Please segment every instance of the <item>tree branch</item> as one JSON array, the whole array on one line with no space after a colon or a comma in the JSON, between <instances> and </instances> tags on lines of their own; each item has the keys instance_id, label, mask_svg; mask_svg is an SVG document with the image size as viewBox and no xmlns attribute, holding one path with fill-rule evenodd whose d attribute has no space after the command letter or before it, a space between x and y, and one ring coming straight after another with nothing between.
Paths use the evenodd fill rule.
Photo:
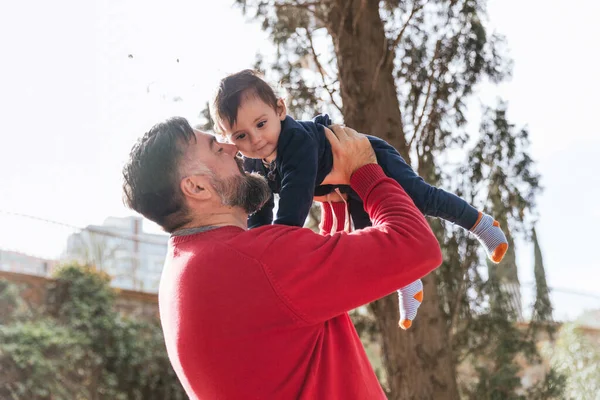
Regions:
<instances>
[{"instance_id":1,"label":"tree branch","mask_svg":"<svg viewBox=\"0 0 600 400\"><path fill-rule=\"evenodd\" d=\"M318 20L324 23L323 19L317 14L316 10L310 7L322 5L324 3L317 1L312 2L298 3L295 2L289 3L279 3L275 2L273 5L276 9L293 8L299 8L305 10L314 16Z\"/></svg>"},{"instance_id":2,"label":"tree branch","mask_svg":"<svg viewBox=\"0 0 600 400\"><path fill-rule=\"evenodd\" d=\"M309 7L322 5L323 3L320 1L309 1L301 3L299 2L293 1L295 2L274 2L274 6L278 8L286 7L303 8L308 9L311 11L315 11L309 9Z\"/></svg>"},{"instance_id":3,"label":"tree branch","mask_svg":"<svg viewBox=\"0 0 600 400\"><path fill-rule=\"evenodd\" d=\"M311 34L306 29L306 35L308 39L310 49L318 71L320 75L325 89L329 94L332 103L343 115L342 109L335 100L333 94L336 92L327 85L325 76L325 72L322 66L319 61L318 55L315 50Z\"/></svg>"},{"instance_id":4,"label":"tree branch","mask_svg":"<svg viewBox=\"0 0 600 400\"><path fill-rule=\"evenodd\" d=\"M437 80L441 80L443 76L447 73L450 63L453 59L457 51L457 44L449 48L453 50L441 64L442 66L437 77ZM438 87L433 102L433 106L430 111L427 120L426 126L424 126L421 133L422 133L431 128L431 119L435 111L435 106L440 98L440 91ZM435 60L440 54L441 44L447 40L452 40L446 35L441 39L437 40L435 53L431 61L431 67L433 70L433 63ZM423 116L425 112L425 108L426 104L424 103L421 116L420 115L419 121L414 130L413 135L409 143L412 143L418 135L418 129L422 121ZM432 79L434 72L432 69L432 74L429 83L429 87L431 87L433 83ZM429 95L429 89L426 100L427 102ZM448 17L448 22L450 21L450 17ZM444 114L447 110L443 110Z\"/></svg>"},{"instance_id":5,"label":"tree branch","mask_svg":"<svg viewBox=\"0 0 600 400\"><path fill-rule=\"evenodd\" d=\"M337 35L338 39L341 36L344 25L350 10L350 6L353 2L350 0L346 0L345 3L342 13L342 18L339 25Z\"/></svg>"},{"instance_id":6,"label":"tree branch","mask_svg":"<svg viewBox=\"0 0 600 400\"><path fill-rule=\"evenodd\" d=\"M435 96L432 102L432 106L428 115L426 124L421 131L422 134L431 127L431 119L435 112L435 106L440 99L440 91L438 86L438 90L435 92ZM442 80L443 76L447 73L450 63L456 54L457 48L455 47L452 52L445 61L441 63L441 68L436 79L435 80ZM439 39L436 45L436 49L433 57L430 63L430 67L432 71L429 82L429 88L432 86L434 79L433 62L440 56L441 50L440 52L442 41L449 39L445 36L443 39ZM419 135L418 130L421 124L426 108L427 103L424 103L421 115L417 124L414 129L413 136L409 142L412 143ZM428 90L428 94L425 101L427 102L429 97L429 89ZM442 116L448 111L446 110L442 110Z\"/></svg>"},{"instance_id":7,"label":"tree branch","mask_svg":"<svg viewBox=\"0 0 600 400\"><path fill-rule=\"evenodd\" d=\"M352 26L353 33L356 34L356 31L359 20L361 15L363 11L366 6L367 0L361 0L361 3L359 9L354 18Z\"/></svg>"},{"instance_id":8,"label":"tree branch","mask_svg":"<svg viewBox=\"0 0 600 400\"><path fill-rule=\"evenodd\" d=\"M424 4L420 4L418 5L414 5L409 16L407 20L401 29L399 33L395 39L392 43L392 50L396 48L400 42L402 38L405 31L414 15L424 7Z\"/></svg>"},{"instance_id":9,"label":"tree branch","mask_svg":"<svg viewBox=\"0 0 600 400\"><path fill-rule=\"evenodd\" d=\"M408 143L408 147L410 147L417 136L418 131L421 125L430 96L435 74L434 63L439 56L439 52L441 45L441 39L439 39L436 45L436 48L433 56L430 62L430 66L431 72L428 82L428 87L426 97L423 103L423 106L417 123L414 128L413 134L411 138Z\"/></svg>"},{"instance_id":10,"label":"tree branch","mask_svg":"<svg viewBox=\"0 0 600 400\"><path fill-rule=\"evenodd\" d=\"M388 48L388 39L384 37L383 50L383 54L376 68L375 72L373 76L371 87L371 93L375 92L376 85L381 71L389 55L390 51Z\"/></svg>"},{"instance_id":11,"label":"tree branch","mask_svg":"<svg viewBox=\"0 0 600 400\"><path fill-rule=\"evenodd\" d=\"M371 92L375 91L376 84L382 69L383 69L384 65L387 66L393 61L393 55L396 47L397 47L401 40L405 31L414 15L424 7L423 3L418 5L414 5L409 16L398 34L390 46L387 37L384 41L384 49L383 54L376 68L373 78L371 88Z\"/></svg>"},{"instance_id":12,"label":"tree branch","mask_svg":"<svg viewBox=\"0 0 600 400\"><path fill-rule=\"evenodd\" d=\"M468 279L467 275L468 273L468 269L465 262L461 263L461 267L464 271L463 278L457 291L454 303L454 307L451 314L450 319L451 322L449 331L450 335L451 348L455 347L454 346L454 338L455 336L453 332L454 328L456 328L458 321L459 312L460 312L461 299L464 294L466 290L466 283Z\"/></svg>"}]
</instances>

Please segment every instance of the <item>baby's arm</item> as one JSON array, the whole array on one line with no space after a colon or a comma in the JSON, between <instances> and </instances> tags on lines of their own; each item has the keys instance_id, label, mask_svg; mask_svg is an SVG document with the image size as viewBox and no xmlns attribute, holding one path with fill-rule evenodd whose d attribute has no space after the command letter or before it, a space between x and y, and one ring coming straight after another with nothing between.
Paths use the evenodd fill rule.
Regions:
<instances>
[{"instance_id":1,"label":"baby's arm","mask_svg":"<svg viewBox=\"0 0 600 400\"><path fill-rule=\"evenodd\" d=\"M277 166L281 179L279 206L274 223L278 224L302 227L310 210L314 193L318 164L318 144L310 135L300 129L288 131L280 137L279 151L278 158L280 165Z\"/></svg>"}]
</instances>

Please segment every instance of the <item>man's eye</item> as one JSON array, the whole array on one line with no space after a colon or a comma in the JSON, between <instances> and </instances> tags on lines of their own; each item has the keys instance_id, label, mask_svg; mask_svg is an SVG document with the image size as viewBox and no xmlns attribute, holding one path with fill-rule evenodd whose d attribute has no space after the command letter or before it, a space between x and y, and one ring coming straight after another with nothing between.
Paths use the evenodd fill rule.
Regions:
<instances>
[{"instance_id":1,"label":"man's eye","mask_svg":"<svg viewBox=\"0 0 600 400\"><path fill-rule=\"evenodd\" d=\"M257 124L258 128L262 128L266 123L266 121L261 121L258 125Z\"/></svg>"},{"instance_id":2,"label":"man's eye","mask_svg":"<svg viewBox=\"0 0 600 400\"><path fill-rule=\"evenodd\" d=\"M224 148L223 150L223 147L222 147L218 149L218 153L219 153L223 152Z\"/></svg>"}]
</instances>

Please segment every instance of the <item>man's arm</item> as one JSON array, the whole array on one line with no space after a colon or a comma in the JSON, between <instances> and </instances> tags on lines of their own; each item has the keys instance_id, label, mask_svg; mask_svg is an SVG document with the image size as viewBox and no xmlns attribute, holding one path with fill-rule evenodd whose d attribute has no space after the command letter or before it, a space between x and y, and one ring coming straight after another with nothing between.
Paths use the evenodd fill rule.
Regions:
<instances>
[{"instance_id":1,"label":"man's arm","mask_svg":"<svg viewBox=\"0 0 600 400\"><path fill-rule=\"evenodd\" d=\"M289 308L308 323L320 322L382 297L427 274L441 264L442 259L439 245L423 216L403 189L393 180L386 176L378 165L366 165L352 175L351 186L363 199L365 208L373 222L372 227L347 234L342 232L325 237L304 229L289 230L284 234L274 229L266 250L259 258L274 289Z\"/></svg>"}]
</instances>

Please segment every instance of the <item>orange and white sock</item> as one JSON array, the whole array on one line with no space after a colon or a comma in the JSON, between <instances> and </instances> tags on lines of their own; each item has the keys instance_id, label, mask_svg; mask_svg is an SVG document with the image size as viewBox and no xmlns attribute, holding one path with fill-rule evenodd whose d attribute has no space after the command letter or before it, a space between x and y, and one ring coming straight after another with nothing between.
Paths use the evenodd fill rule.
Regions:
<instances>
[{"instance_id":1,"label":"orange and white sock","mask_svg":"<svg viewBox=\"0 0 600 400\"><path fill-rule=\"evenodd\" d=\"M479 211L479 216L477 221L471 231L478 239L483 246L490 260L495 263L499 263L503 258L508 248L507 238L500 228L500 224L490 216Z\"/></svg>"},{"instance_id":2,"label":"orange and white sock","mask_svg":"<svg viewBox=\"0 0 600 400\"><path fill-rule=\"evenodd\" d=\"M420 279L398 290L400 317L399 326L405 330L412 326L412 322L415 318L417 314L417 311L423 300L423 285Z\"/></svg>"}]
</instances>

